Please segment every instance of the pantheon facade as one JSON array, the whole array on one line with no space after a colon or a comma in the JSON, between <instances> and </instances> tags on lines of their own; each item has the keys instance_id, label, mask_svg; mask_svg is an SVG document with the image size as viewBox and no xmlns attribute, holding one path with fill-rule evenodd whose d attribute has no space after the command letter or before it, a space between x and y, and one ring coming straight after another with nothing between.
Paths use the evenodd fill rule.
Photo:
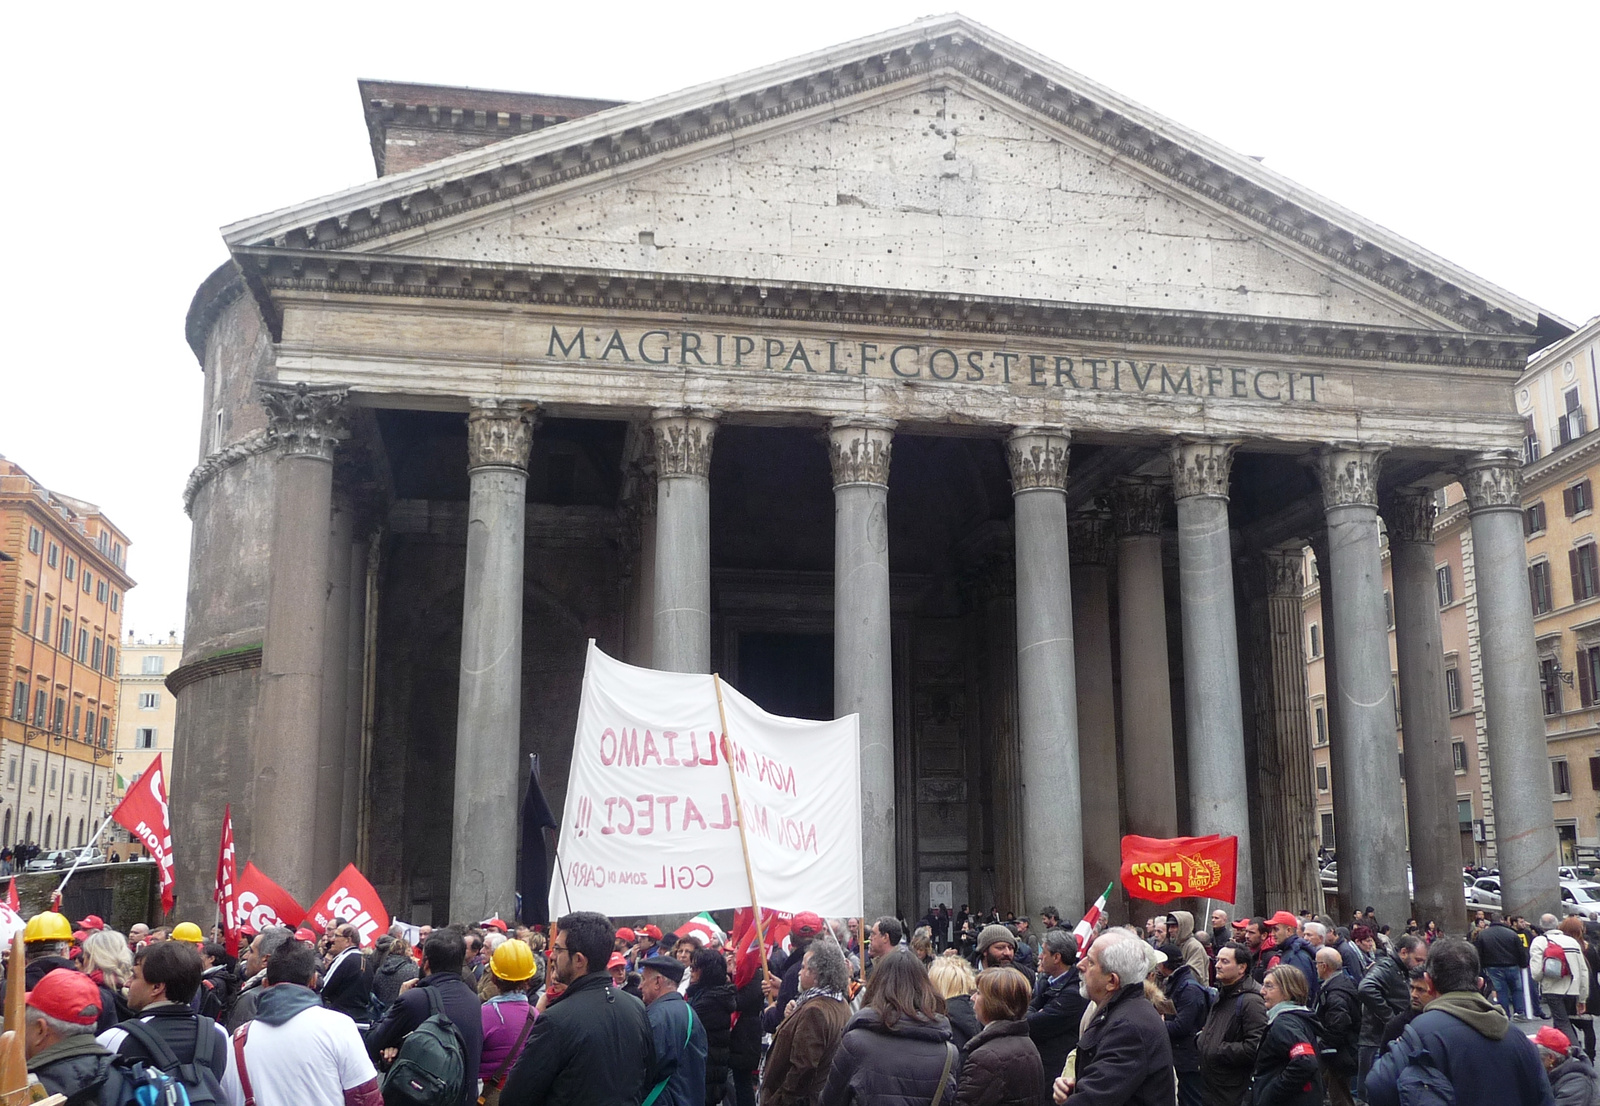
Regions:
<instances>
[{"instance_id":1,"label":"pantheon facade","mask_svg":"<svg viewBox=\"0 0 1600 1106\"><path fill-rule=\"evenodd\" d=\"M1519 499L1521 427L1510 387L1530 353L1570 331L1561 320L1234 153L962 17L942 17L638 104L364 81L377 179L224 228L230 259L198 289L187 327L206 380L198 465L184 490L194 534L172 800L182 909L207 913L223 807L231 802L239 852L305 902L354 860L400 918L435 922L513 912L520 797L534 762L554 810L563 798L587 639L640 666L721 674L773 711L814 717L859 712L866 911L920 916L932 901L1074 917L1116 874L1121 834L1238 836L1238 911L1320 905L1301 617L1306 545L1313 547L1325 610L1334 778L1353 806L1339 832L1342 905L1462 921L1455 795L1431 536L1436 490L1459 480L1468 494L1498 849L1507 908L1532 915L1557 903L1556 851ZM1405 756L1398 762L1380 558L1392 557Z\"/></svg>"}]
</instances>

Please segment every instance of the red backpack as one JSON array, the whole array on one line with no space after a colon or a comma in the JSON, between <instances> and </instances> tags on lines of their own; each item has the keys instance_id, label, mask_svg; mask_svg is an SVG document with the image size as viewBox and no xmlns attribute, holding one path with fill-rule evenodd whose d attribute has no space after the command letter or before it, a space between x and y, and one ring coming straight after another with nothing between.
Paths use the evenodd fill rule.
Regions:
<instances>
[{"instance_id":1,"label":"red backpack","mask_svg":"<svg viewBox=\"0 0 1600 1106\"><path fill-rule=\"evenodd\" d=\"M1554 980L1572 977L1567 955L1569 950L1558 944L1554 937L1546 936L1547 944L1542 956L1541 971L1545 979Z\"/></svg>"}]
</instances>

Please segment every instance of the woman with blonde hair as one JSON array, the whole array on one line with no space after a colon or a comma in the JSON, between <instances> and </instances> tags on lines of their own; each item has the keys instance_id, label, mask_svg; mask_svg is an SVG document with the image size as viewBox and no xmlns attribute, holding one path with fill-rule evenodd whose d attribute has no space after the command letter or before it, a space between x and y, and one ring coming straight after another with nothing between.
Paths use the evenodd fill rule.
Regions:
<instances>
[{"instance_id":1,"label":"woman with blonde hair","mask_svg":"<svg viewBox=\"0 0 1600 1106\"><path fill-rule=\"evenodd\" d=\"M125 998L126 986L133 973L133 960L125 935L112 930L90 932L80 945L79 968L98 984L101 994L101 1009L95 1032L100 1033L134 1016Z\"/></svg>"},{"instance_id":2,"label":"woman with blonde hair","mask_svg":"<svg viewBox=\"0 0 1600 1106\"><path fill-rule=\"evenodd\" d=\"M976 988L976 974L968 962L958 956L939 956L928 967L929 980L944 1001L946 1014L950 1022L952 1040L958 1049L964 1046L969 1039L980 1031L980 1026L971 997Z\"/></svg>"},{"instance_id":3,"label":"woman with blonde hair","mask_svg":"<svg viewBox=\"0 0 1600 1106\"><path fill-rule=\"evenodd\" d=\"M1317 1022L1306 1006L1309 994L1309 982L1300 968L1281 963L1267 972L1262 983L1262 996L1267 1007L1268 1029L1257 1054L1252 1087L1252 1102L1280 1106L1322 1106L1323 1088L1319 1060L1320 1045Z\"/></svg>"}]
</instances>

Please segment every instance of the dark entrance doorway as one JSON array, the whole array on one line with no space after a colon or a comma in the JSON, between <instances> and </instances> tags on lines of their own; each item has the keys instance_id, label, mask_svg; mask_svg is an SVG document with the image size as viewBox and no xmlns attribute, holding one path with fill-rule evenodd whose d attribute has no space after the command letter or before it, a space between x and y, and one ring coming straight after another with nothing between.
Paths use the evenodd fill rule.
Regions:
<instances>
[{"instance_id":1,"label":"dark entrance doorway","mask_svg":"<svg viewBox=\"0 0 1600 1106\"><path fill-rule=\"evenodd\" d=\"M833 719L833 636L826 633L741 632L738 641L738 659L739 689L766 710L779 715L819 720Z\"/></svg>"}]
</instances>

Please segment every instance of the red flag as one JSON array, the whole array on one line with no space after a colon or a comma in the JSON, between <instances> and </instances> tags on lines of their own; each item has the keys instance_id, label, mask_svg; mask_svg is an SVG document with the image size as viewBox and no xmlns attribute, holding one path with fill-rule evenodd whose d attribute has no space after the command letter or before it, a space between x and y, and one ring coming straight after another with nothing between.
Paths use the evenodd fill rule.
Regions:
<instances>
[{"instance_id":1,"label":"red flag","mask_svg":"<svg viewBox=\"0 0 1600 1106\"><path fill-rule=\"evenodd\" d=\"M316 927L325 933L331 925L347 922L359 932L362 947L370 946L378 935L387 931L390 925L390 918L375 890L362 874L351 863L321 895L311 909L310 916Z\"/></svg>"},{"instance_id":2,"label":"red flag","mask_svg":"<svg viewBox=\"0 0 1600 1106\"><path fill-rule=\"evenodd\" d=\"M758 974L773 948L787 939L793 915L763 908L761 937L765 938L764 943L759 939L752 909L748 907L736 908L731 943L736 952L735 988L742 987Z\"/></svg>"},{"instance_id":3,"label":"red flag","mask_svg":"<svg viewBox=\"0 0 1600 1106\"><path fill-rule=\"evenodd\" d=\"M221 921L225 939L224 946L230 957L238 955L241 934L235 895L235 887L237 874L231 813L231 804L225 806L214 897Z\"/></svg>"},{"instance_id":4,"label":"red flag","mask_svg":"<svg viewBox=\"0 0 1600 1106\"><path fill-rule=\"evenodd\" d=\"M20 912L20 904L18 895L15 875L13 875L9 884L6 901L7 906L14 912Z\"/></svg>"},{"instance_id":5,"label":"red flag","mask_svg":"<svg viewBox=\"0 0 1600 1106\"><path fill-rule=\"evenodd\" d=\"M236 885L236 913L240 926L248 926L259 932L274 926L296 927L306 917L306 911L289 894L262 873L252 864L248 862Z\"/></svg>"},{"instance_id":6,"label":"red flag","mask_svg":"<svg viewBox=\"0 0 1600 1106\"><path fill-rule=\"evenodd\" d=\"M113 819L126 828L145 845L158 865L163 912L170 913L173 908L175 879L167 795L160 755L127 791L123 800L112 814Z\"/></svg>"},{"instance_id":7,"label":"red flag","mask_svg":"<svg viewBox=\"0 0 1600 1106\"><path fill-rule=\"evenodd\" d=\"M1159 839L1130 835L1122 838L1121 881L1131 896L1145 901L1163 903L1179 898L1209 898L1229 903L1235 902L1238 840L1236 836L1223 837L1217 836Z\"/></svg>"}]
</instances>

